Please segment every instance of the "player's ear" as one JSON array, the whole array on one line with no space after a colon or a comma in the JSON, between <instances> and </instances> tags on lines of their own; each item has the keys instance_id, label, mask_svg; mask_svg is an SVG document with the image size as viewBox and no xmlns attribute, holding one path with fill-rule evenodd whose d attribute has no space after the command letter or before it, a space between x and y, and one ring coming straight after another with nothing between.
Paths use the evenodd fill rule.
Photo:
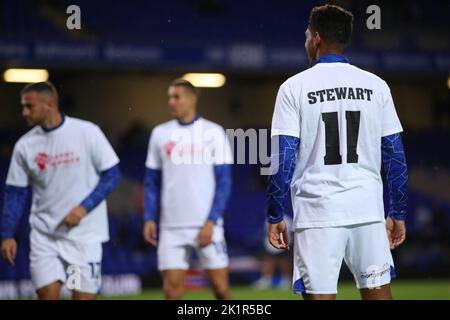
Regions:
<instances>
[{"instance_id":1,"label":"player's ear","mask_svg":"<svg viewBox=\"0 0 450 320\"><path fill-rule=\"evenodd\" d=\"M47 107L52 108L52 109L57 107L56 100L52 97L48 95L43 95L44 103L45 103Z\"/></svg>"},{"instance_id":2,"label":"player's ear","mask_svg":"<svg viewBox=\"0 0 450 320\"><path fill-rule=\"evenodd\" d=\"M48 106L53 109L57 109L57 105L55 100L53 99L49 99L48 102Z\"/></svg>"},{"instance_id":3,"label":"player's ear","mask_svg":"<svg viewBox=\"0 0 450 320\"><path fill-rule=\"evenodd\" d=\"M191 100L193 103L197 103L198 98L196 98L198 97L194 94L189 95L191 96Z\"/></svg>"},{"instance_id":4,"label":"player's ear","mask_svg":"<svg viewBox=\"0 0 450 320\"><path fill-rule=\"evenodd\" d=\"M52 109L57 110L58 108L57 100L52 96L45 94L43 94L42 97L43 100L42 100L45 105L47 109Z\"/></svg>"},{"instance_id":5,"label":"player's ear","mask_svg":"<svg viewBox=\"0 0 450 320\"><path fill-rule=\"evenodd\" d=\"M314 45L316 48L321 44L322 40L320 34L317 32L315 32L313 38Z\"/></svg>"}]
</instances>

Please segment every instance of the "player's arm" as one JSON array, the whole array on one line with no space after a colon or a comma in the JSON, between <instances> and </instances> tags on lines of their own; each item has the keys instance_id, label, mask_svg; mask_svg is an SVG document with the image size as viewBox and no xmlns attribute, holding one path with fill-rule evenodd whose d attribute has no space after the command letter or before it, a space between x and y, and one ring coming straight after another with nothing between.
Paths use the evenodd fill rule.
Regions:
<instances>
[{"instance_id":1,"label":"player's arm","mask_svg":"<svg viewBox=\"0 0 450 320\"><path fill-rule=\"evenodd\" d=\"M214 165L213 170L214 170L215 184L215 191L212 206L207 220L216 223L218 219L222 216L224 212L231 193L232 185L232 171L231 164L222 164L220 165Z\"/></svg>"},{"instance_id":2,"label":"player's arm","mask_svg":"<svg viewBox=\"0 0 450 320\"><path fill-rule=\"evenodd\" d=\"M278 143L272 141L272 146L278 146L278 149L274 148L272 151L271 160L270 174L268 178L267 197L267 220L269 224L268 236L270 242L275 248L284 249L288 247L288 231L283 220L285 209L285 205L287 201L292 178L296 164L298 151L300 144L300 139L294 136L281 135L272 137L272 139L278 139Z\"/></svg>"},{"instance_id":3,"label":"player's arm","mask_svg":"<svg viewBox=\"0 0 450 320\"><path fill-rule=\"evenodd\" d=\"M408 172L403 145L400 133L403 130L395 109L394 102L389 87L384 81L382 90L384 99L382 109L382 132L381 145L382 157L388 186L389 196L389 210L386 222L386 226L391 249L393 249L400 245L405 240L406 234L405 220L407 205L407 192Z\"/></svg>"},{"instance_id":4,"label":"player's arm","mask_svg":"<svg viewBox=\"0 0 450 320\"><path fill-rule=\"evenodd\" d=\"M199 235L198 239L200 248L207 245L211 242L214 224L217 222L224 212L231 193L232 185L232 173L231 164L221 164L213 166L215 181L215 191L212 205L206 222Z\"/></svg>"},{"instance_id":5,"label":"player's arm","mask_svg":"<svg viewBox=\"0 0 450 320\"><path fill-rule=\"evenodd\" d=\"M21 149L19 142L14 148L9 169L4 192L4 202L1 220L1 233L2 243L1 245L2 255L8 264L14 264L15 257L17 252L17 245L14 236L15 231L22 215L25 210L25 207L29 193L28 182L28 172Z\"/></svg>"},{"instance_id":6,"label":"player's arm","mask_svg":"<svg viewBox=\"0 0 450 320\"><path fill-rule=\"evenodd\" d=\"M77 207L73 208L65 218L63 222L69 228L77 226L83 218L109 196L112 191L116 188L120 181L120 177L119 160L114 150L104 134L98 126L92 125L91 127L87 128L84 133L86 136L86 143L88 144L90 152L90 157L94 167L99 174L99 181L95 187L82 201Z\"/></svg>"},{"instance_id":7,"label":"player's arm","mask_svg":"<svg viewBox=\"0 0 450 320\"><path fill-rule=\"evenodd\" d=\"M2 255L8 264L13 266L17 250L17 245L14 236L15 231L22 215L25 210L25 206L28 198L29 190L27 187L18 187L6 184L4 192L4 203L1 228L2 244Z\"/></svg>"},{"instance_id":8,"label":"player's arm","mask_svg":"<svg viewBox=\"0 0 450 320\"><path fill-rule=\"evenodd\" d=\"M81 202L79 206L75 207L64 220L65 225L69 227L73 227L79 224L82 218L84 217L95 208L104 200L110 195L112 191L116 188L120 181L120 170L118 164L110 168L101 172L99 182L90 194Z\"/></svg>"},{"instance_id":9,"label":"player's arm","mask_svg":"<svg viewBox=\"0 0 450 320\"><path fill-rule=\"evenodd\" d=\"M102 172L101 171L100 179L97 185L91 193L81 202L81 206L89 213L111 194L112 191L116 188L120 181L120 177L121 175L119 165L117 164L110 168Z\"/></svg>"},{"instance_id":10,"label":"player's arm","mask_svg":"<svg viewBox=\"0 0 450 320\"><path fill-rule=\"evenodd\" d=\"M162 173L160 169L156 169L146 168L144 183L144 215L145 225L143 234L146 241L152 245L157 245L157 231L156 227L157 213L158 208L161 189L161 185Z\"/></svg>"},{"instance_id":11,"label":"player's arm","mask_svg":"<svg viewBox=\"0 0 450 320\"><path fill-rule=\"evenodd\" d=\"M157 244L157 209L158 211L162 182L162 164L157 141L158 141L158 130L156 127L152 132L149 141L146 163L146 168L144 180L144 221L143 236L145 241L150 244L156 246Z\"/></svg>"},{"instance_id":12,"label":"player's arm","mask_svg":"<svg viewBox=\"0 0 450 320\"><path fill-rule=\"evenodd\" d=\"M408 189L407 191L408 177L408 171L404 149L400 133L396 133L382 138L381 146L382 150L382 157L389 195L389 207L387 223L388 236L392 250L397 247L405 240L406 235L405 220L406 216Z\"/></svg>"},{"instance_id":13,"label":"player's arm","mask_svg":"<svg viewBox=\"0 0 450 320\"><path fill-rule=\"evenodd\" d=\"M269 225L268 228L268 239L272 246L279 249L288 249L288 231L283 220L284 209L296 163L296 158L300 144L300 107L299 103L300 99L296 98L293 89L288 81L281 85L277 95L271 127L272 147L270 174L268 179L267 200L267 211L266 213ZM298 89L299 83L294 87Z\"/></svg>"}]
</instances>

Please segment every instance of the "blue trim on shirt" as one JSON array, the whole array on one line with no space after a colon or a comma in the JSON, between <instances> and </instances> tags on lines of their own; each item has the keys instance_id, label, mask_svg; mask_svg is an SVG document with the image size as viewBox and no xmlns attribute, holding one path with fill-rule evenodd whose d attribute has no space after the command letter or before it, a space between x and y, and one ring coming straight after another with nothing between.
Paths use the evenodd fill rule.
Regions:
<instances>
[{"instance_id":1,"label":"blue trim on shirt","mask_svg":"<svg viewBox=\"0 0 450 320\"><path fill-rule=\"evenodd\" d=\"M214 168L215 181L216 183L215 188L215 192L211 209L209 214L208 219L216 223L218 219L222 216L226 208L227 203L230 196L232 187L232 183L231 164L223 164L221 165L215 165Z\"/></svg>"},{"instance_id":2,"label":"blue trim on shirt","mask_svg":"<svg viewBox=\"0 0 450 320\"><path fill-rule=\"evenodd\" d=\"M336 62L345 63L349 63L349 62L348 58L343 55L337 54L322 54L324 55L320 55L316 62L316 64L319 63L332 63Z\"/></svg>"},{"instance_id":3,"label":"blue trim on shirt","mask_svg":"<svg viewBox=\"0 0 450 320\"><path fill-rule=\"evenodd\" d=\"M276 170L275 174L269 176L268 180L267 197L267 219L270 224L275 224L281 222L285 211L284 206L287 200L290 189L290 185L296 164L298 151L300 144L300 139L292 136L279 135L272 138L273 139L279 138L279 150L272 150L271 161L273 165L275 160L279 167L270 169Z\"/></svg>"},{"instance_id":4,"label":"blue trim on shirt","mask_svg":"<svg viewBox=\"0 0 450 320\"><path fill-rule=\"evenodd\" d=\"M106 170L101 173L100 179L97 185L94 189L83 201L80 205L84 207L88 213L96 207L104 200L108 197L111 192L115 189L118 184L120 180L120 171L118 164Z\"/></svg>"},{"instance_id":5,"label":"blue trim on shirt","mask_svg":"<svg viewBox=\"0 0 450 320\"><path fill-rule=\"evenodd\" d=\"M406 216L408 193L407 187L408 181L408 170L402 141L400 133L396 133L391 135L383 137L381 143L383 163L388 187L390 201L389 202L389 207L388 216L398 220L405 220Z\"/></svg>"},{"instance_id":6,"label":"blue trim on shirt","mask_svg":"<svg viewBox=\"0 0 450 320\"><path fill-rule=\"evenodd\" d=\"M144 221L156 221L157 217L157 213L161 188L162 171L158 169L152 169L146 168L145 174L144 185Z\"/></svg>"},{"instance_id":7,"label":"blue trim on shirt","mask_svg":"<svg viewBox=\"0 0 450 320\"><path fill-rule=\"evenodd\" d=\"M65 122L65 114L61 112L60 114L61 114L62 119L61 123L56 126L52 128L44 128L42 125L41 127L44 131L44 132L48 133L53 131L61 127Z\"/></svg>"},{"instance_id":8,"label":"blue trim on shirt","mask_svg":"<svg viewBox=\"0 0 450 320\"><path fill-rule=\"evenodd\" d=\"M193 120L189 122L183 122L178 119L177 120L179 124L183 126L187 126L192 124L200 118L199 114L196 114Z\"/></svg>"},{"instance_id":9,"label":"blue trim on shirt","mask_svg":"<svg viewBox=\"0 0 450 320\"><path fill-rule=\"evenodd\" d=\"M4 191L4 202L1 227L1 239L14 238L16 228L25 209L26 204L29 191L29 187L19 187L8 185L6 185Z\"/></svg>"}]
</instances>

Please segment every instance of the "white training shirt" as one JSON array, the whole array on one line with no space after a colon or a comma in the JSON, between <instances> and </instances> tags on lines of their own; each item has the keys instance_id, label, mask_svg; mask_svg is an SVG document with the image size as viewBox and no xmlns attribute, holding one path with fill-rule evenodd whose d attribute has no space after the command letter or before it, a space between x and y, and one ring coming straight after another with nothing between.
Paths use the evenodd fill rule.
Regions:
<instances>
[{"instance_id":1,"label":"white training shirt","mask_svg":"<svg viewBox=\"0 0 450 320\"><path fill-rule=\"evenodd\" d=\"M30 227L50 235L60 237L83 243L99 241L104 242L109 240L106 200L102 202L82 219L79 225L69 230L63 223L64 218L92 192L98 183L101 172L118 164L119 159L105 136L98 126L90 122L66 116L60 126L49 131L45 131L41 126L36 126L18 140L14 148L11 162L6 181L8 185L23 187L32 186L32 204L30 216Z\"/></svg>"},{"instance_id":2,"label":"white training shirt","mask_svg":"<svg viewBox=\"0 0 450 320\"><path fill-rule=\"evenodd\" d=\"M184 227L198 227L203 226L209 215L215 192L215 179L213 165L232 164L233 160L231 149L223 128L218 124L199 117L197 120L190 124L181 124L175 119L157 126L153 130L150 138L146 164L146 168L162 170L161 203L161 228ZM218 219L217 224L222 224L222 219Z\"/></svg>"},{"instance_id":3,"label":"white training shirt","mask_svg":"<svg viewBox=\"0 0 450 320\"><path fill-rule=\"evenodd\" d=\"M347 63L333 62L331 63L320 63L290 78L281 85L277 96L272 123L272 135L286 135L300 138L300 147L295 170L291 184L291 195L294 214L294 229L302 228L339 226L378 221L384 221L383 192L381 173L381 137L403 131L396 113L390 90L385 81L372 74Z\"/></svg>"}]
</instances>

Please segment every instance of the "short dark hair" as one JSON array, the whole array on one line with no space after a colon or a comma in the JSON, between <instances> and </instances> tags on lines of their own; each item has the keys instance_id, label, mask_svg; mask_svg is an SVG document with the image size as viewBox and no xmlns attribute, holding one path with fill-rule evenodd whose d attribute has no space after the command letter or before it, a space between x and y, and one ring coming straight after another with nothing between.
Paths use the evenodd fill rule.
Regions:
<instances>
[{"instance_id":1,"label":"short dark hair","mask_svg":"<svg viewBox=\"0 0 450 320\"><path fill-rule=\"evenodd\" d=\"M26 93L34 91L38 93L47 93L51 95L58 101L58 93L55 87L51 82L47 81L43 82L32 83L27 85L22 89L20 94L22 95Z\"/></svg>"},{"instance_id":2,"label":"short dark hair","mask_svg":"<svg viewBox=\"0 0 450 320\"><path fill-rule=\"evenodd\" d=\"M339 6L335 5L325 4L327 5L317 6L312 9L310 15L308 28L313 32L318 32L321 38L322 38L327 42L331 44L340 45L345 47L349 43L353 27L353 14Z\"/></svg>"},{"instance_id":3,"label":"short dark hair","mask_svg":"<svg viewBox=\"0 0 450 320\"><path fill-rule=\"evenodd\" d=\"M197 88L190 82L189 81L182 78L179 78L174 80L170 83L169 87L178 86L184 87L186 89L191 93L198 97L199 93L199 92Z\"/></svg>"}]
</instances>

